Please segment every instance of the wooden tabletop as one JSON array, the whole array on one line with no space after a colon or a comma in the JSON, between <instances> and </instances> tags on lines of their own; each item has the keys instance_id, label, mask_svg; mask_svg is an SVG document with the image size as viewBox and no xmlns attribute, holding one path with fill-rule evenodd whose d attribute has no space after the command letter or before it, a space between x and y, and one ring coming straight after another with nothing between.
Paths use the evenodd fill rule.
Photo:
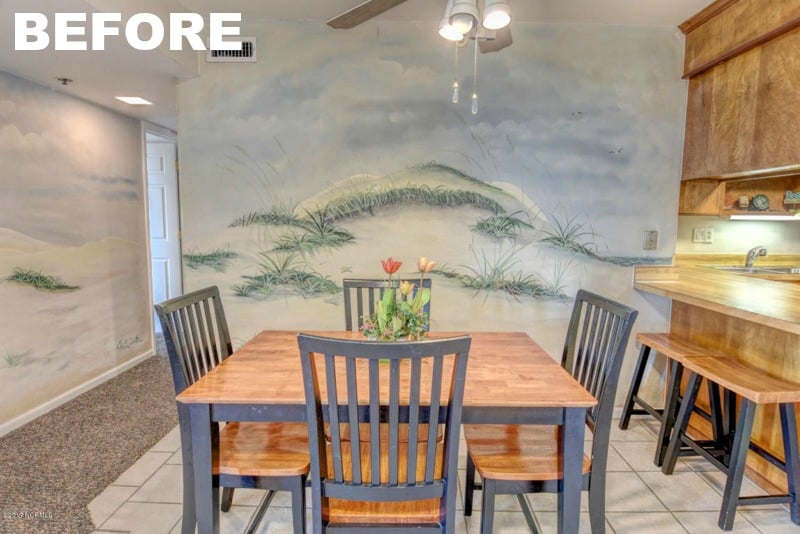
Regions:
<instances>
[{"instance_id":1,"label":"wooden tabletop","mask_svg":"<svg viewBox=\"0 0 800 534\"><path fill-rule=\"evenodd\" d=\"M590 407L596 405L597 400L524 332L471 332L472 341L469 356L464 397L464 406L525 408L546 407ZM297 344L297 331L263 331L209 373L178 396L178 401L188 404L251 404L296 405L305 403L303 389L299 350ZM360 333L337 331L309 331L304 333L347 339L364 339ZM430 339L457 336L465 333L435 332L428 335Z\"/></svg>"},{"instance_id":2,"label":"wooden tabletop","mask_svg":"<svg viewBox=\"0 0 800 534\"><path fill-rule=\"evenodd\" d=\"M756 279L709 268L681 266L647 267L637 266L635 271L634 288L650 293L664 296L677 301L736 317L795 334L800 334L800 285Z\"/></svg>"}]
</instances>

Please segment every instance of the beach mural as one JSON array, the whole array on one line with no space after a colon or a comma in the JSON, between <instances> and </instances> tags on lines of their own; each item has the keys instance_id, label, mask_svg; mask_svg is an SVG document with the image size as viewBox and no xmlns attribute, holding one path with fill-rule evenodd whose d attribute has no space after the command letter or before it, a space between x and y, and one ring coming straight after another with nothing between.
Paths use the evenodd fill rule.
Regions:
<instances>
[{"instance_id":1,"label":"beach mural","mask_svg":"<svg viewBox=\"0 0 800 534\"><path fill-rule=\"evenodd\" d=\"M4 310L0 328L0 425L149 350L152 345L149 320L146 236L142 188L140 123L0 71L0 266L0 301Z\"/></svg>"},{"instance_id":2,"label":"beach mural","mask_svg":"<svg viewBox=\"0 0 800 534\"><path fill-rule=\"evenodd\" d=\"M582 287L640 306L640 324L664 323L667 308L644 300L631 289L631 265L668 262L674 250L685 92L680 76L682 45L671 28L585 25L514 25L514 44L503 51L478 57L479 113L469 112L473 83L471 43L461 50L457 70L454 49L436 35L435 28L409 23L370 24L342 33L314 23L267 23L244 33L256 36L259 50L257 64L203 64L200 76L179 86L179 140L186 289L214 284L220 287L234 339L241 344L263 328L342 328L341 280L346 277L383 277L380 260L390 256L404 262L399 275L413 276L418 255L434 259L431 327L439 330L496 329L529 331L554 354L559 351L575 291ZM642 251L643 231L658 230L660 238L657 250ZM462 89L457 105L450 100L454 77Z\"/></svg>"}]
</instances>

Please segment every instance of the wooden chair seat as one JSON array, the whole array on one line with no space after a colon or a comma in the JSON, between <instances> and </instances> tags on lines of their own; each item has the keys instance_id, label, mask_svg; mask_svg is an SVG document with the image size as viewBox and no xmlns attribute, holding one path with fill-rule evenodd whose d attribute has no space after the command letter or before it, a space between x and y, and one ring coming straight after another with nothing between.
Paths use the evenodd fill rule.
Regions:
<instances>
[{"instance_id":1,"label":"wooden chair seat","mask_svg":"<svg viewBox=\"0 0 800 534\"><path fill-rule=\"evenodd\" d=\"M462 425L468 446L468 451L481 478L498 480L560 480L562 476L557 426L541 425ZM591 458L584 454L583 473L588 474L591 469Z\"/></svg>"},{"instance_id":2,"label":"wooden chair seat","mask_svg":"<svg viewBox=\"0 0 800 534\"><path fill-rule=\"evenodd\" d=\"M303 423L273 423L233 422L227 424L220 430L219 455L213 455L216 460L212 465L213 473L243 476L272 477L298 476L307 474L310 467L307 426Z\"/></svg>"},{"instance_id":3,"label":"wooden chair seat","mask_svg":"<svg viewBox=\"0 0 800 534\"><path fill-rule=\"evenodd\" d=\"M432 523L441 522L440 499L430 499L414 501L369 502L365 501L354 501L330 498L326 506L323 500L323 518L335 523L346 524L361 524L365 523L384 524L416 524L428 522ZM399 486L407 481L407 472L408 444L407 440L400 443L398 449L399 462L398 479ZM371 480L370 457L370 442L360 441L360 450L363 480ZM349 442L342 442L342 452L345 478L349 479L352 475L352 449ZM418 447L417 481L424 478L425 466L424 458L426 446L422 441ZM435 477L442 477L443 448L441 444L437 446L436 463L434 469ZM388 480L389 466L389 455L381 454L381 480L384 484ZM329 470L333 470L332 457L332 447L328 445ZM382 442L381 447L386 446L387 442Z\"/></svg>"}]
</instances>

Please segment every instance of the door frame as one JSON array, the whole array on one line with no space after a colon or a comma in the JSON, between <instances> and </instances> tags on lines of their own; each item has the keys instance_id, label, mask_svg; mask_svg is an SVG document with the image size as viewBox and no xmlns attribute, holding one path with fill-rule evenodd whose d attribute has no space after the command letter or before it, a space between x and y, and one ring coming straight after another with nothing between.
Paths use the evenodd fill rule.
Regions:
<instances>
[{"instance_id":1,"label":"door frame","mask_svg":"<svg viewBox=\"0 0 800 534\"><path fill-rule=\"evenodd\" d=\"M176 148L176 158L178 153L177 132L146 121L141 121L141 153L144 201L144 213L146 236L147 264L149 293L148 291L149 313L151 324L151 329L154 351L156 342L155 335L153 289L152 255L150 233L149 206L149 187L147 172L147 146L149 137L156 137L160 141L174 144ZM178 199L178 219L179 233L182 227L182 213L180 207L180 172L176 162L176 195ZM179 240L179 254L181 258L178 267L180 271L180 283L179 294L183 294L184 288L184 279L182 255L182 240Z\"/></svg>"}]
</instances>

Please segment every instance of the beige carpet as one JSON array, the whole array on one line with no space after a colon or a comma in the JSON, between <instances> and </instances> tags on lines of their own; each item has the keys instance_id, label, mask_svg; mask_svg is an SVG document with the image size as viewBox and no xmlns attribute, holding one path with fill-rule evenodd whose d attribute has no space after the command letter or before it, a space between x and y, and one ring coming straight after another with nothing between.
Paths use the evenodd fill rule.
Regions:
<instances>
[{"instance_id":1,"label":"beige carpet","mask_svg":"<svg viewBox=\"0 0 800 534\"><path fill-rule=\"evenodd\" d=\"M174 395L168 362L165 357L154 356L128 371L46 414L0 439L0 506L3 512L0 533L91 533L94 529L87 507L94 498L178 423Z\"/></svg>"}]
</instances>

